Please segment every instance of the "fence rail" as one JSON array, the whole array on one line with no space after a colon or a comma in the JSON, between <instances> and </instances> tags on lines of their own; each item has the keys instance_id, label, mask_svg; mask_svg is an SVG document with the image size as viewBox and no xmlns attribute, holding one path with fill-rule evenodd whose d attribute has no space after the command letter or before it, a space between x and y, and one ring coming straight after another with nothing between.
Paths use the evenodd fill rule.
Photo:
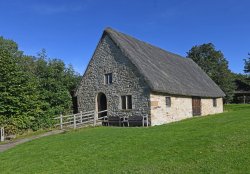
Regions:
<instances>
[{"instance_id":1,"label":"fence rail","mask_svg":"<svg viewBox=\"0 0 250 174\"><path fill-rule=\"evenodd\" d=\"M83 126L87 126L91 125L96 126L97 124L99 125L100 123L105 125L105 123L107 123L106 125L109 125L110 121L112 122L108 116L107 115L108 110L102 110L104 111L96 112L95 110L91 110L93 111L81 112L76 114L64 115L62 115L62 114L58 117L53 118L58 121L57 122L55 125L56 127L60 127L60 129L66 128L68 127L76 129L78 127ZM119 125L123 124L123 126L125 125L130 126L130 121L128 117L119 117ZM147 126L148 128L149 124L148 116L142 116L141 123L143 127L146 126ZM134 121L136 120L131 120L131 124ZM107 113L105 114L103 116L103 113ZM138 122L138 117L137 120Z\"/></svg>"},{"instance_id":2,"label":"fence rail","mask_svg":"<svg viewBox=\"0 0 250 174\"><path fill-rule=\"evenodd\" d=\"M98 114L103 113L108 111L106 110L98 112L97 112L93 110L92 111L82 112L76 114L64 115L62 115L62 114L58 117L53 118L59 122L54 126L60 126L60 130L61 129L68 127L73 127L74 129L78 127L76 126L84 126L91 125L96 126L97 122L103 118L104 117L99 117L98 119Z\"/></svg>"}]
</instances>

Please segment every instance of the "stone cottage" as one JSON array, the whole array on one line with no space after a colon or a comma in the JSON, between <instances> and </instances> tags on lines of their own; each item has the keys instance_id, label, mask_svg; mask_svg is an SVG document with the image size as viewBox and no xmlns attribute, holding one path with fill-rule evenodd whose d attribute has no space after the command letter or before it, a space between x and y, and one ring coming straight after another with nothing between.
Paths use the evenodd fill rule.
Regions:
<instances>
[{"instance_id":1,"label":"stone cottage","mask_svg":"<svg viewBox=\"0 0 250 174\"><path fill-rule=\"evenodd\" d=\"M91 60L90 61L83 76L82 80L75 94L77 98L78 110L83 112L93 110L100 111L107 110L107 116L148 116L151 125L158 125L175 121L195 116L205 115L219 113L223 112L223 102L222 97L226 95L205 72L191 59L185 58L139 40L107 27L104 31Z\"/></svg>"}]
</instances>

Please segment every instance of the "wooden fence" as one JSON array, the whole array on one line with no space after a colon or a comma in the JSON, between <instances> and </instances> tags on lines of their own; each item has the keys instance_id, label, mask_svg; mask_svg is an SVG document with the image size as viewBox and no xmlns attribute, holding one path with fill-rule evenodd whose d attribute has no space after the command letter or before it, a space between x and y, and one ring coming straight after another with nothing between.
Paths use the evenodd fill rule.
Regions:
<instances>
[{"instance_id":1,"label":"wooden fence","mask_svg":"<svg viewBox=\"0 0 250 174\"><path fill-rule=\"evenodd\" d=\"M60 127L60 129L68 128L72 128L76 129L78 127L88 126L92 125L93 126L105 124L103 125L111 125L108 123L112 122L111 119L113 117L108 117L107 114L107 109L99 112L97 112L93 110L91 111L86 112L82 112L75 114L67 115L63 116L62 114L58 117L53 118L57 121L55 122L57 122L55 126L58 127ZM133 120L129 119L131 117L119 117L118 119L120 124L119 125L123 124L124 127L125 123L129 128L130 124L130 120L131 122L136 121L138 121L138 119ZM148 128L149 125L148 116L142 116L139 122L141 122L141 124L144 128L145 124ZM100 118L99 115L102 115ZM102 114L105 113L106 113L106 114ZM122 119L123 121L120 120Z\"/></svg>"},{"instance_id":2,"label":"wooden fence","mask_svg":"<svg viewBox=\"0 0 250 174\"><path fill-rule=\"evenodd\" d=\"M58 127L59 125L60 129L61 129L69 127L76 129L78 127L87 126L91 125L95 126L103 120L107 115L100 117L98 117L98 114L107 112L107 110L102 111L98 112L96 112L93 110L91 111L86 112L82 112L75 114L67 115L63 116L62 114L58 117L53 118L56 120L57 120L57 124L54 126Z\"/></svg>"}]
</instances>

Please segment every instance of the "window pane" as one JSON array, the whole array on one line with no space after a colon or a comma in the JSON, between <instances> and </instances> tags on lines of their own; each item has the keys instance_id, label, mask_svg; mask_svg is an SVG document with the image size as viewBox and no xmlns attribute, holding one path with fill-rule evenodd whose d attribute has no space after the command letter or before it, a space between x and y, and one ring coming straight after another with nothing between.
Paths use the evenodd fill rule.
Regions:
<instances>
[{"instance_id":1,"label":"window pane","mask_svg":"<svg viewBox=\"0 0 250 174\"><path fill-rule=\"evenodd\" d=\"M105 74L105 84L108 84L108 76L109 75Z\"/></svg>"},{"instance_id":2,"label":"window pane","mask_svg":"<svg viewBox=\"0 0 250 174\"><path fill-rule=\"evenodd\" d=\"M171 98L170 97L166 97L166 106L169 107L171 106Z\"/></svg>"},{"instance_id":3,"label":"window pane","mask_svg":"<svg viewBox=\"0 0 250 174\"><path fill-rule=\"evenodd\" d=\"M112 74L109 74L109 84L113 83L112 82Z\"/></svg>"},{"instance_id":4,"label":"window pane","mask_svg":"<svg viewBox=\"0 0 250 174\"><path fill-rule=\"evenodd\" d=\"M121 101L122 109L126 109L126 96L121 96Z\"/></svg>"},{"instance_id":5,"label":"window pane","mask_svg":"<svg viewBox=\"0 0 250 174\"><path fill-rule=\"evenodd\" d=\"M213 99L213 106L216 107L217 107L217 100L215 99Z\"/></svg>"},{"instance_id":6,"label":"window pane","mask_svg":"<svg viewBox=\"0 0 250 174\"><path fill-rule=\"evenodd\" d=\"M108 73L110 74L105 74L104 80L104 84L111 84L112 82L112 73Z\"/></svg>"},{"instance_id":7,"label":"window pane","mask_svg":"<svg viewBox=\"0 0 250 174\"><path fill-rule=\"evenodd\" d=\"M129 95L127 97L127 106L128 108L126 109L132 109L132 97L133 96Z\"/></svg>"}]
</instances>

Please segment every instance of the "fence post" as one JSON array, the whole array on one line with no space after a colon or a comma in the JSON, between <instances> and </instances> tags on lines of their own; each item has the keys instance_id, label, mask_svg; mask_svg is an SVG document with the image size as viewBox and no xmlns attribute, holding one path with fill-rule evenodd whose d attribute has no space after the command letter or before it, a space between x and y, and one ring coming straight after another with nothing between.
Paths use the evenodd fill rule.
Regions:
<instances>
[{"instance_id":1,"label":"fence post","mask_svg":"<svg viewBox=\"0 0 250 174\"><path fill-rule=\"evenodd\" d=\"M82 111L80 111L80 122L82 125Z\"/></svg>"},{"instance_id":2,"label":"fence post","mask_svg":"<svg viewBox=\"0 0 250 174\"><path fill-rule=\"evenodd\" d=\"M94 111L94 119L93 126L96 126L96 121L97 115L97 111Z\"/></svg>"},{"instance_id":3,"label":"fence post","mask_svg":"<svg viewBox=\"0 0 250 174\"><path fill-rule=\"evenodd\" d=\"M148 114L146 118L147 124L147 128L149 125Z\"/></svg>"},{"instance_id":4,"label":"fence post","mask_svg":"<svg viewBox=\"0 0 250 174\"><path fill-rule=\"evenodd\" d=\"M63 129L63 117L61 113L60 116L60 129Z\"/></svg>"},{"instance_id":5,"label":"fence post","mask_svg":"<svg viewBox=\"0 0 250 174\"><path fill-rule=\"evenodd\" d=\"M76 129L76 116L77 115L73 114L74 124L74 129Z\"/></svg>"},{"instance_id":6,"label":"fence post","mask_svg":"<svg viewBox=\"0 0 250 174\"><path fill-rule=\"evenodd\" d=\"M0 134L1 139L0 140L2 143L4 140L4 127L1 127Z\"/></svg>"},{"instance_id":7,"label":"fence post","mask_svg":"<svg viewBox=\"0 0 250 174\"><path fill-rule=\"evenodd\" d=\"M145 116L143 116L142 124L144 124L142 126L144 127L145 120Z\"/></svg>"}]
</instances>

